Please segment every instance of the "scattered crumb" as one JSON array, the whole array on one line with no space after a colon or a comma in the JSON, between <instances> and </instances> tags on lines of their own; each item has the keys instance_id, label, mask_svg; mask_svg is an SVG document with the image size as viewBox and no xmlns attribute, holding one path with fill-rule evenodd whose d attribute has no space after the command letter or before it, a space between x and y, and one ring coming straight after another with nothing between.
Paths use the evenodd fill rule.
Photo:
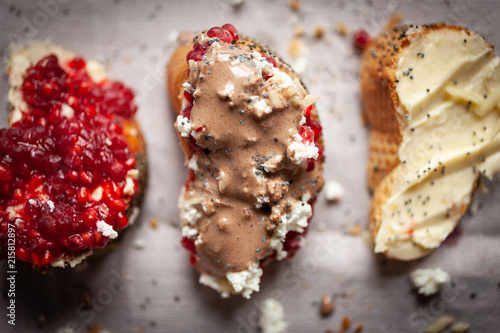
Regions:
<instances>
[{"instance_id":1,"label":"scattered crumb","mask_svg":"<svg viewBox=\"0 0 500 333\"><path fill-rule=\"evenodd\" d=\"M418 293L425 296L429 296L436 293L441 289L444 284L449 282L450 278L449 274L440 268L429 268L427 269L418 269L414 271L410 274L410 281L414 287L418 289Z\"/></svg>"},{"instance_id":2,"label":"scattered crumb","mask_svg":"<svg viewBox=\"0 0 500 333\"><path fill-rule=\"evenodd\" d=\"M324 317L326 317L332 314L335 308L335 303L332 301L331 296L330 294L324 294L321 301L320 314Z\"/></svg>"},{"instance_id":3,"label":"scattered crumb","mask_svg":"<svg viewBox=\"0 0 500 333\"><path fill-rule=\"evenodd\" d=\"M171 44L176 43L179 41L179 37L180 33L177 31L170 31L167 36L167 42Z\"/></svg>"},{"instance_id":4,"label":"scattered crumb","mask_svg":"<svg viewBox=\"0 0 500 333\"><path fill-rule=\"evenodd\" d=\"M303 54L304 46L302 41L296 38L294 38L290 43L288 49L288 53L294 58L298 58Z\"/></svg>"},{"instance_id":5,"label":"scattered crumb","mask_svg":"<svg viewBox=\"0 0 500 333\"><path fill-rule=\"evenodd\" d=\"M345 192L343 187L338 182L334 181L327 181L324 187L324 191L326 199L330 202L336 202L342 199L344 195Z\"/></svg>"},{"instance_id":6,"label":"scattered crumb","mask_svg":"<svg viewBox=\"0 0 500 333\"><path fill-rule=\"evenodd\" d=\"M288 324L284 319L284 310L282 305L277 301L271 298L269 298L261 303L259 309L260 313L259 320L259 325L263 333L282 333L286 331Z\"/></svg>"},{"instance_id":7,"label":"scattered crumb","mask_svg":"<svg viewBox=\"0 0 500 333\"><path fill-rule=\"evenodd\" d=\"M157 217L152 217L149 222L149 224L151 228L156 229L158 226L159 222Z\"/></svg>"},{"instance_id":8,"label":"scattered crumb","mask_svg":"<svg viewBox=\"0 0 500 333\"><path fill-rule=\"evenodd\" d=\"M302 284L302 288L305 289L309 289L311 287L311 283L307 281L306 281Z\"/></svg>"},{"instance_id":9,"label":"scattered crumb","mask_svg":"<svg viewBox=\"0 0 500 333\"><path fill-rule=\"evenodd\" d=\"M363 230L363 229L359 224L355 224L350 230L350 235L352 236L356 236L360 235Z\"/></svg>"},{"instance_id":10,"label":"scattered crumb","mask_svg":"<svg viewBox=\"0 0 500 333\"><path fill-rule=\"evenodd\" d=\"M354 327L354 331L357 332L361 332L363 330L364 326L364 324L363 323L359 323Z\"/></svg>"},{"instance_id":11,"label":"scattered crumb","mask_svg":"<svg viewBox=\"0 0 500 333\"><path fill-rule=\"evenodd\" d=\"M230 2L233 7L237 7L243 4L244 2L244 0L231 0L231 2Z\"/></svg>"},{"instance_id":12,"label":"scattered crumb","mask_svg":"<svg viewBox=\"0 0 500 333\"><path fill-rule=\"evenodd\" d=\"M297 37L302 37L305 33L305 29L303 25L299 24L296 24L294 28L294 36Z\"/></svg>"},{"instance_id":13,"label":"scattered crumb","mask_svg":"<svg viewBox=\"0 0 500 333\"><path fill-rule=\"evenodd\" d=\"M351 323L350 317L346 315L346 316L343 317L340 329L336 332L339 333L343 333L350 327Z\"/></svg>"},{"instance_id":14,"label":"scattered crumb","mask_svg":"<svg viewBox=\"0 0 500 333\"><path fill-rule=\"evenodd\" d=\"M92 298L88 290L84 289L83 288L80 298L81 298L81 302L88 308L90 308L92 303Z\"/></svg>"},{"instance_id":15,"label":"scattered crumb","mask_svg":"<svg viewBox=\"0 0 500 333\"><path fill-rule=\"evenodd\" d=\"M143 249L145 247L146 243L146 242L143 238L139 238L134 241L134 247L137 249Z\"/></svg>"},{"instance_id":16,"label":"scattered crumb","mask_svg":"<svg viewBox=\"0 0 500 333\"><path fill-rule=\"evenodd\" d=\"M94 324L94 325L90 327L87 329L87 333L100 333L101 331L101 326L98 324Z\"/></svg>"},{"instance_id":17,"label":"scattered crumb","mask_svg":"<svg viewBox=\"0 0 500 333\"><path fill-rule=\"evenodd\" d=\"M319 25L318 25L313 28L313 37L318 40L323 38L325 34L325 28L323 26Z\"/></svg>"},{"instance_id":18,"label":"scattered crumb","mask_svg":"<svg viewBox=\"0 0 500 333\"><path fill-rule=\"evenodd\" d=\"M343 36L347 36L349 34L349 30L347 26L347 25L342 22L338 22L336 31L337 31L339 35Z\"/></svg>"},{"instance_id":19,"label":"scattered crumb","mask_svg":"<svg viewBox=\"0 0 500 333\"><path fill-rule=\"evenodd\" d=\"M341 295L342 298L346 298L349 299L353 298L354 294L355 294L355 292L351 290L352 291L343 292Z\"/></svg>"},{"instance_id":20,"label":"scattered crumb","mask_svg":"<svg viewBox=\"0 0 500 333\"><path fill-rule=\"evenodd\" d=\"M290 0L289 3L290 8L294 11L299 11L300 7L300 3L299 0Z\"/></svg>"},{"instance_id":21,"label":"scattered crumb","mask_svg":"<svg viewBox=\"0 0 500 333\"><path fill-rule=\"evenodd\" d=\"M438 318L426 329L426 333L438 333L440 332L449 326L454 320L454 318L450 316L446 315L443 315Z\"/></svg>"},{"instance_id":22,"label":"scattered crumb","mask_svg":"<svg viewBox=\"0 0 500 333\"><path fill-rule=\"evenodd\" d=\"M61 327L57 329L56 333L77 333L77 331L71 324L67 324L66 326Z\"/></svg>"},{"instance_id":23,"label":"scattered crumb","mask_svg":"<svg viewBox=\"0 0 500 333\"><path fill-rule=\"evenodd\" d=\"M452 326L451 331L453 333L463 333L467 331L470 327L470 324L466 322L462 321L459 321Z\"/></svg>"},{"instance_id":24,"label":"scattered crumb","mask_svg":"<svg viewBox=\"0 0 500 333\"><path fill-rule=\"evenodd\" d=\"M367 231L366 229L362 231L362 236L366 244L371 251L373 251L375 245L373 239L372 234L368 229Z\"/></svg>"}]
</instances>

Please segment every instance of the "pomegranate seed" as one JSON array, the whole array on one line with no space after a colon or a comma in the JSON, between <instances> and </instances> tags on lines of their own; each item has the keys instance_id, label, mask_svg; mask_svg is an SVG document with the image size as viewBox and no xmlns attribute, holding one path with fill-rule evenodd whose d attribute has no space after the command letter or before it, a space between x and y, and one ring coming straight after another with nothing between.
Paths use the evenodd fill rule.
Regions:
<instances>
[{"instance_id":1,"label":"pomegranate seed","mask_svg":"<svg viewBox=\"0 0 500 333\"><path fill-rule=\"evenodd\" d=\"M203 55L200 51L196 51L193 50L189 51L186 57L186 61L189 62L189 60L197 61L201 61L203 59Z\"/></svg>"},{"instance_id":2,"label":"pomegranate seed","mask_svg":"<svg viewBox=\"0 0 500 333\"><path fill-rule=\"evenodd\" d=\"M314 133L312 129L308 126L302 126L299 130L299 135L303 138L303 142L314 142Z\"/></svg>"},{"instance_id":3,"label":"pomegranate seed","mask_svg":"<svg viewBox=\"0 0 500 333\"><path fill-rule=\"evenodd\" d=\"M309 106L305 109L303 113L306 118L306 121L309 121L311 119L312 111L313 106L311 105Z\"/></svg>"},{"instance_id":4,"label":"pomegranate seed","mask_svg":"<svg viewBox=\"0 0 500 333\"><path fill-rule=\"evenodd\" d=\"M315 161L312 159L308 159L307 164L306 170L304 171L309 172L310 172L314 170L315 166Z\"/></svg>"},{"instance_id":5,"label":"pomegranate seed","mask_svg":"<svg viewBox=\"0 0 500 333\"><path fill-rule=\"evenodd\" d=\"M316 120L315 119L311 119L305 123L310 128L311 128L314 134L315 141L319 139L322 131L322 127L320 123Z\"/></svg>"},{"instance_id":6,"label":"pomegranate seed","mask_svg":"<svg viewBox=\"0 0 500 333\"><path fill-rule=\"evenodd\" d=\"M191 253L190 256L190 264L194 267L199 259L198 255L194 253Z\"/></svg>"},{"instance_id":7,"label":"pomegranate seed","mask_svg":"<svg viewBox=\"0 0 500 333\"><path fill-rule=\"evenodd\" d=\"M194 98L192 94L187 92L188 91L184 91L184 95L187 101L191 104L193 104L193 102Z\"/></svg>"},{"instance_id":8,"label":"pomegranate seed","mask_svg":"<svg viewBox=\"0 0 500 333\"><path fill-rule=\"evenodd\" d=\"M323 146L320 146L322 145L316 143L315 145L318 149L318 156L317 160L320 160L322 158L323 154Z\"/></svg>"},{"instance_id":9,"label":"pomegranate seed","mask_svg":"<svg viewBox=\"0 0 500 333\"><path fill-rule=\"evenodd\" d=\"M221 40L225 41L226 37L226 35L223 29L219 27L213 27L207 31L207 36L213 38L218 38Z\"/></svg>"},{"instance_id":10,"label":"pomegranate seed","mask_svg":"<svg viewBox=\"0 0 500 333\"><path fill-rule=\"evenodd\" d=\"M191 114L192 106L187 106L182 112L183 117L185 117L189 119L191 119Z\"/></svg>"},{"instance_id":11,"label":"pomegranate seed","mask_svg":"<svg viewBox=\"0 0 500 333\"><path fill-rule=\"evenodd\" d=\"M228 24L224 24L221 28L225 30L231 34L232 38L238 40L239 38L237 29L231 24L227 23Z\"/></svg>"},{"instance_id":12,"label":"pomegranate seed","mask_svg":"<svg viewBox=\"0 0 500 333\"><path fill-rule=\"evenodd\" d=\"M197 252L196 251L194 241L193 239L185 237L184 236L181 240L181 245L187 250L193 253Z\"/></svg>"},{"instance_id":13,"label":"pomegranate seed","mask_svg":"<svg viewBox=\"0 0 500 333\"><path fill-rule=\"evenodd\" d=\"M278 68L278 64L277 60L273 57L268 57L267 56L266 61L273 65L273 67Z\"/></svg>"},{"instance_id":14,"label":"pomegranate seed","mask_svg":"<svg viewBox=\"0 0 500 333\"><path fill-rule=\"evenodd\" d=\"M371 40L370 36L365 30L361 29L354 33L352 38L353 42L354 45L357 49L362 50L368 45Z\"/></svg>"},{"instance_id":15,"label":"pomegranate seed","mask_svg":"<svg viewBox=\"0 0 500 333\"><path fill-rule=\"evenodd\" d=\"M86 64L84 60L80 57L76 57L68 63L69 67L76 71L80 70L84 68Z\"/></svg>"}]
</instances>

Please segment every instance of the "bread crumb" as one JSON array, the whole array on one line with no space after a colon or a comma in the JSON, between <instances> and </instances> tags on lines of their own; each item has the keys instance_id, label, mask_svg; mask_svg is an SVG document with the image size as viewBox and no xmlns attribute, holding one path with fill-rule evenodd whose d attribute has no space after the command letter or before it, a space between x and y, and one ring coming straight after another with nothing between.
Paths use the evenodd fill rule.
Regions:
<instances>
[{"instance_id":1,"label":"bread crumb","mask_svg":"<svg viewBox=\"0 0 500 333\"><path fill-rule=\"evenodd\" d=\"M438 333L440 332L449 326L454 320L454 318L450 316L446 315L443 315L438 318L426 329L426 333Z\"/></svg>"},{"instance_id":2,"label":"bread crumb","mask_svg":"<svg viewBox=\"0 0 500 333\"><path fill-rule=\"evenodd\" d=\"M350 230L350 235L352 236L356 236L360 235L363 230L363 229L359 224L355 224Z\"/></svg>"},{"instance_id":3,"label":"bread crumb","mask_svg":"<svg viewBox=\"0 0 500 333\"><path fill-rule=\"evenodd\" d=\"M343 297L341 298L345 298L349 299L353 298L353 297L355 293L355 292L351 290L352 291L343 292L341 296Z\"/></svg>"},{"instance_id":4,"label":"bread crumb","mask_svg":"<svg viewBox=\"0 0 500 333\"><path fill-rule=\"evenodd\" d=\"M453 333L463 333L467 331L470 327L470 324L466 322L462 321L459 321L452 326L451 331Z\"/></svg>"},{"instance_id":5,"label":"bread crumb","mask_svg":"<svg viewBox=\"0 0 500 333\"><path fill-rule=\"evenodd\" d=\"M370 250L371 251L373 251L375 246L373 239L372 234L370 231L365 229L365 230L362 231L362 236L366 244Z\"/></svg>"},{"instance_id":6,"label":"bread crumb","mask_svg":"<svg viewBox=\"0 0 500 333\"><path fill-rule=\"evenodd\" d=\"M313 37L318 40L323 38L325 34L325 28L323 26L319 25L318 25L314 27L313 32Z\"/></svg>"},{"instance_id":7,"label":"bread crumb","mask_svg":"<svg viewBox=\"0 0 500 333\"><path fill-rule=\"evenodd\" d=\"M336 31L337 31L339 35L343 36L347 36L349 34L349 30L347 26L347 25L342 22L338 22Z\"/></svg>"},{"instance_id":8,"label":"bread crumb","mask_svg":"<svg viewBox=\"0 0 500 333\"><path fill-rule=\"evenodd\" d=\"M299 0L290 0L289 3L290 8L294 11L299 11L300 7L300 3Z\"/></svg>"},{"instance_id":9,"label":"bread crumb","mask_svg":"<svg viewBox=\"0 0 500 333\"><path fill-rule=\"evenodd\" d=\"M156 229L158 226L158 222L159 222L157 217L152 217L149 222L150 227L154 229Z\"/></svg>"},{"instance_id":10,"label":"bread crumb","mask_svg":"<svg viewBox=\"0 0 500 333\"><path fill-rule=\"evenodd\" d=\"M332 314L335 308L335 303L332 301L331 296L330 294L324 294L322 297L320 309L320 314L324 317L326 317Z\"/></svg>"},{"instance_id":11,"label":"bread crumb","mask_svg":"<svg viewBox=\"0 0 500 333\"><path fill-rule=\"evenodd\" d=\"M101 328L99 324L96 324L92 326L87 329L87 333L97 333L101 332Z\"/></svg>"},{"instance_id":12,"label":"bread crumb","mask_svg":"<svg viewBox=\"0 0 500 333\"><path fill-rule=\"evenodd\" d=\"M288 51L290 55L294 58L299 58L303 53L304 46L302 41L296 38L293 38L289 45Z\"/></svg>"},{"instance_id":13,"label":"bread crumb","mask_svg":"<svg viewBox=\"0 0 500 333\"><path fill-rule=\"evenodd\" d=\"M403 19L403 15L398 13L394 14L393 14L389 20L389 21L386 26L386 31L389 31L398 26Z\"/></svg>"},{"instance_id":14,"label":"bread crumb","mask_svg":"<svg viewBox=\"0 0 500 333\"><path fill-rule=\"evenodd\" d=\"M296 37L300 37L304 36L305 32L305 29L303 25L299 24L296 24L294 28L294 36Z\"/></svg>"},{"instance_id":15,"label":"bread crumb","mask_svg":"<svg viewBox=\"0 0 500 333\"><path fill-rule=\"evenodd\" d=\"M363 323L359 323L354 327L354 331L357 332L361 332L363 330L364 326L364 324Z\"/></svg>"},{"instance_id":16,"label":"bread crumb","mask_svg":"<svg viewBox=\"0 0 500 333\"><path fill-rule=\"evenodd\" d=\"M339 328L338 333L342 333L350 327L351 323L350 317L346 315L346 316L343 317L340 329Z\"/></svg>"}]
</instances>

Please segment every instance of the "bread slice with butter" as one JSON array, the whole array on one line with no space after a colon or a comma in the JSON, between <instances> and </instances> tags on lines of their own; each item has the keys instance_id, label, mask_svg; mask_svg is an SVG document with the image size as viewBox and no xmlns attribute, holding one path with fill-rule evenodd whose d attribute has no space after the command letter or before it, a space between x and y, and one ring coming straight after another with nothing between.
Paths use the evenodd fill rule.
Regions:
<instances>
[{"instance_id":1,"label":"bread slice with butter","mask_svg":"<svg viewBox=\"0 0 500 333\"><path fill-rule=\"evenodd\" d=\"M370 212L370 218L376 253L384 253L389 257L401 260L411 260L423 257L439 246L453 230L471 202L471 195L475 189L481 176L491 177L500 170L500 115L499 111L500 95L500 58L494 54L494 47L476 33L461 27L440 24L427 26L407 26L391 29L376 38L364 51L361 72L361 90L366 118L371 128L369 161L367 168L369 188L374 191Z\"/></svg>"}]
</instances>

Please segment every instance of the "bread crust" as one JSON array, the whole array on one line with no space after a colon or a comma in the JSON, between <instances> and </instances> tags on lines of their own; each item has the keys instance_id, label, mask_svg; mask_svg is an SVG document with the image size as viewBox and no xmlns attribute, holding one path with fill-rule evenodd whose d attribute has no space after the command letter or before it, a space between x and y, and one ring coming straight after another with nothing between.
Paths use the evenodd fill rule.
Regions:
<instances>
[{"instance_id":1,"label":"bread crust","mask_svg":"<svg viewBox=\"0 0 500 333\"><path fill-rule=\"evenodd\" d=\"M78 55L71 51L56 45L41 43L37 43L13 52L10 56L7 68L7 76L10 84L9 93L9 123L10 125L17 120L16 110L22 110L24 105L21 88L27 69L44 57L50 54L54 54L58 57L59 63L66 62ZM142 130L138 122L134 117L130 119L123 119L122 125L124 137L128 145L136 160L135 169L139 170L139 175L138 179L139 185L138 190L131 199L128 207L126 213L129 219L129 226L133 224L137 218L140 211L140 206L143 200L148 180L148 162L146 146ZM99 77L108 78L104 71L98 72ZM73 258L65 258L65 266ZM106 252L107 246L97 252ZM111 243L116 241L110 240Z\"/></svg>"},{"instance_id":2,"label":"bread crust","mask_svg":"<svg viewBox=\"0 0 500 333\"><path fill-rule=\"evenodd\" d=\"M435 24L418 26L410 25L393 28L389 26L386 31L373 40L363 52L360 77L361 93L365 118L370 129L369 148L369 156L367 166L367 182L370 191L374 191L369 213L369 220L374 240L378 232L382 222L381 218L384 206L392 194L392 189L399 183L404 181L397 174L391 173L401 162L398 155L403 138L404 123L402 114L398 111L400 103L396 90L396 73L399 61L410 44L412 37L418 34L424 35L434 30L464 31L468 35L474 32L460 26L452 26L445 24ZM462 215L467 210L467 205L462 205L459 209ZM422 255L428 254L429 250L423 250Z\"/></svg>"}]
</instances>

